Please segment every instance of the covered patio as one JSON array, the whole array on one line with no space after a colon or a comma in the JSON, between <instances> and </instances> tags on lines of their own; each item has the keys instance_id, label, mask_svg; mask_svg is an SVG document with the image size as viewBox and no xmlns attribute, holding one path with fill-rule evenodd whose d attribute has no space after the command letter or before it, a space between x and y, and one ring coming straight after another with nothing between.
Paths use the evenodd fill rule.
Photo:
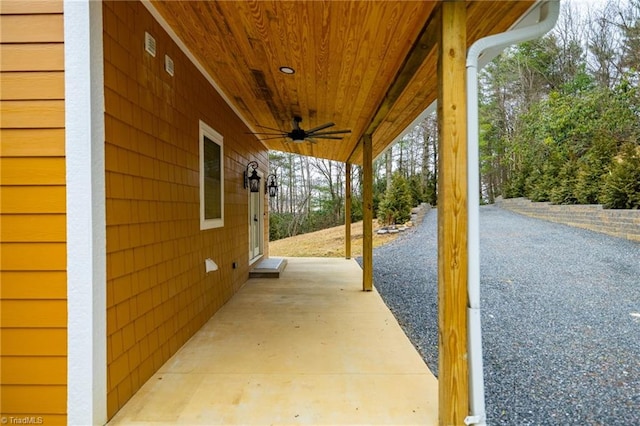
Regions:
<instances>
[{"instance_id":1,"label":"covered patio","mask_svg":"<svg viewBox=\"0 0 640 426\"><path fill-rule=\"evenodd\" d=\"M66 377L57 384L64 396L54 409L71 424L164 424L484 424L482 368L473 362L481 358L477 293L469 290L476 277L477 191L473 180L477 175L476 100L466 95L476 93L477 67L510 43L540 34L558 4L553 0L486 1L258 2L195 1L189 2L151 0L98 2L64 1L64 45L56 48L64 54L64 161L65 179L59 198L67 203L54 213L64 217L66 291L64 328L66 332ZM435 380L373 288L373 161L437 104L438 114L438 231L439 381ZM350 258L352 166L358 166L362 185L363 269L351 260L293 260L279 280L247 279L253 263L269 256L264 180L274 173L267 160L270 149L345 163L345 253Z\"/></svg>"},{"instance_id":2,"label":"covered patio","mask_svg":"<svg viewBox=\"0 0 640 426\"><path fill-rule=\"evenodd\" d=\"M356 261L340 259L291 258L279 279L253 278L190 339L131 399L111 421L110 425L139 424L222 424L226 425L267 424L361 424L428 425L437 423L438 386L437 382L376 291L361 292L362 271Z\"/></svg>"}]
</instances>

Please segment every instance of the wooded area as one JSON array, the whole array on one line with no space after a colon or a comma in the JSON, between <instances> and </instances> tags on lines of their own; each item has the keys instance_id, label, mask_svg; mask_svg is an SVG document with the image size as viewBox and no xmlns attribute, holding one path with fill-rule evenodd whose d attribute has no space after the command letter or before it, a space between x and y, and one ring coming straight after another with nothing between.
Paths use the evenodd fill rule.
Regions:
<instances>
[{"instance_id":1,"label":"wooded area","mask_svg":"<svg viewBox=\"0 0 640 426\"><path fill-rule=\"evenodd\" d=\"M610 1L598 9L579 8L573 3L563 3L557 27L543 38L507 49L480 73L480 123L481 201L492 204L496 197L526 197L536 201L550 201L556 204L601 204L609 208L640 208L640 0ZM344 223L345 164L337 162L272 151L270 155L271 171L277 175L279 186L278 196L270 200L270 239L275 240ZM423 202L437 205L438 145L436 116L432 113L374 162L374 211L384 224L401 223L407 219L405 209ZM362 186L361 169L354 165L352 176L353 201L351 215L354 222L362 219Z\"/></svg>"},{"instance_id":2,"label":"wooded area","mask_svg":"<svg viewBox=\"0 0 640 426\"><path fill-rule=\"evenodd\" d=\"M550 201L556 204L602 204L610 208L640 208L640 100L639 83L640 47L640 0L608 2L602 9L585 13L570 3L565 4L559 21L553 32L541 39L511 48L487 66L481 76L480 140L483 195L489 203L497 196L512 197L524 196L535 201Z\"/></svg>"}]
</instances>

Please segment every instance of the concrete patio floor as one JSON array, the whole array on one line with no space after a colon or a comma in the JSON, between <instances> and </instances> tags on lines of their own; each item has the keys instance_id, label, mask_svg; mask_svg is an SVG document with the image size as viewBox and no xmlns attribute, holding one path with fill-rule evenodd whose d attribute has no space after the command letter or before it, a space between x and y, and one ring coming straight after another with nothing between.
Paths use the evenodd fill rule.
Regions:
<instances>
[{"instance_id":1,"label":"concrete patio floor","mask_svg":"<svg viewBox=\"0 0 640 426\"><path fill-rule=\"evenodd\" d=\"M366 293L361 291L362 272L356 261L340 259L289 258L287 267L279 279L253 278L190 339L133 397L116 415L108 425L174 424L241 425L437 425L437 382L376 291Z\"/></svg>"}]
</instances>

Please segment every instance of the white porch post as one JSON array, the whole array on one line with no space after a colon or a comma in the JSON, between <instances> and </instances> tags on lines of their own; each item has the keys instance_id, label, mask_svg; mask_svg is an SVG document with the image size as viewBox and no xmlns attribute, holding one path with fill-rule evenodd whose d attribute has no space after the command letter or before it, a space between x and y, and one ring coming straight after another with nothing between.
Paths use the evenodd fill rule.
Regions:
<instances>
[{"instance_id":1,"label":"white porch post","mask_svg":"<svg viewBox=\"0 0 640 426\"><path fill-rule=\"evenodd\" d=\"M68 315L67 366L67 405L68 425L104 424L107 420L106 329L106 232L104 143L105 139L104 118L103 51L102 3L88 0L64 0L65 79L65 102L67 206L67 299Z\"/></svg>"},{"instance_id":2,"label":"white porch post","mask_svg":"<svg viewBox=\"0 0 640 426\"><path fill-rule=\"evenodd\" d=\"M370 134L366 134L362 136L363 152L363 246L363 291L372 291L373 287L373 244L372 240L373 236L373 167L372 144L372 138Z\"/></svg>"},{"instance_id":3,"label":"white porch post","mask_svg":"<svg viewBox=\"0 0 640 426\"><path fill-rule=\"evenodd\" d=\"M351 213L352 195L351 180L352 164L348 162L345 165L345 233L345 258L350 260L351 256Z\"/></svg>"}]
</instances>

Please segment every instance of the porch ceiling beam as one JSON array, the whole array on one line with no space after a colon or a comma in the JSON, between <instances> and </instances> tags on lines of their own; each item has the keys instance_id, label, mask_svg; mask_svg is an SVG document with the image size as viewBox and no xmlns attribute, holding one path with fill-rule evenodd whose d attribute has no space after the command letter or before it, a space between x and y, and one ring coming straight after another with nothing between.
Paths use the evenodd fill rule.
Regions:
<instances>
[{"instance_id":1,"label":"porch ceiling beam","mask_svg":"<svg viewBox=\"0 0 640 426\"><path fill-rule=\"evenodd\" d=\"M462 425L469 411L467 351L467 301L468 242L467 205L468 187L467 183L466 108L466 7L465 1L447 1L442 4L438 67L438 128L439 132L438 221L438 306L439 350L439 425Z\"/></svg>"},{"instance_id":2,"label":"porch ceiling beam","mask_svg":"<svg viewBox=\"0 0 640 426\"><path fill-rule=\"evenodd\" d=\"M407 88L415 75L429 54L437 46L440 24L441 6L439 5L430 16L403 62L393 82L388 89L383 99L363 135L368 135L372 136L389 113L396 102L401 95ZM362 148L362 138L352 151L347 162L352 162L356 153Z\"/></svg>"}]
</instances>

